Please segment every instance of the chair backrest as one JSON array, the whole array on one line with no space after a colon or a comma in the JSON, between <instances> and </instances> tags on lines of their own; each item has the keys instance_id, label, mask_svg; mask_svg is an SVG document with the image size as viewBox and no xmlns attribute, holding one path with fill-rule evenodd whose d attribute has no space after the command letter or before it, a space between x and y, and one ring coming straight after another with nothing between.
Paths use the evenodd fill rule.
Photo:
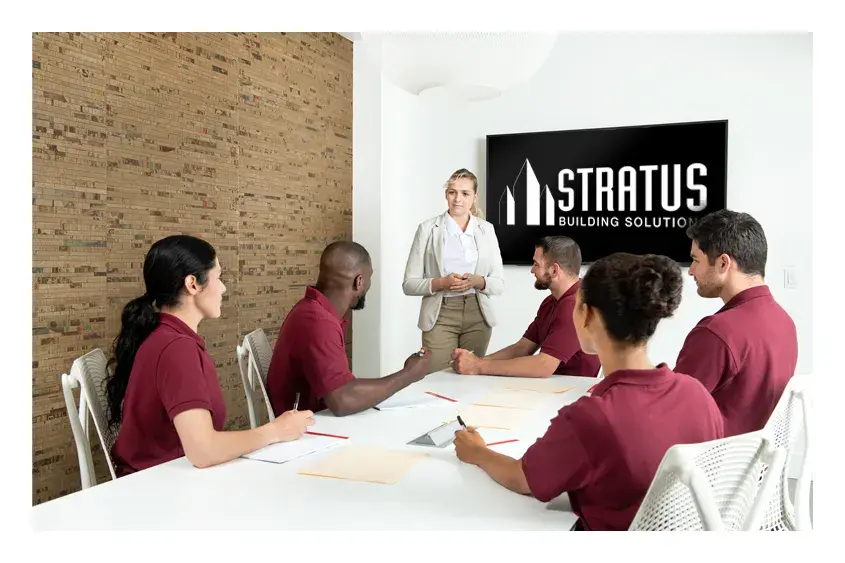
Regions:
<instances>
[{"instance_id":1,"label":"chair backrest","mask_svg":"<svg viewBox=\"0 0 845 563\"><path fill-rule=\"evenodd\" d=\"M766 510L761 529L775 531L810 530L812 527L809 512L809 492L811 477L809 454L810 450L809 422L811 406L811 391L808 378L801 376L793 376L784 391L775 409L765 427L776 446L783 447L786 452L786 460L775 487L775 492ZM794 455L799 455L796 447L799 437L803 437L804 447L803 456L800 461L800 469L796 485L794 505L790 498L788 483L790 460Z\"/></svg>"},{"instance_id":2,"label":"chair backrest","mask_svg":"<svg viewBox=\"0 0 845 563\"><path fill-rule=\"evenodd\" d=\"M260 376L262 385L266 385L270 364L273 352L268 339L264 330L259 328L245 336L244 340L250 352L250 355Z\"/></svg>"},{"instance_id":3,"label":"chair backrest","mask_svg":"<svg viewBox=\"0 0 845 563\"><path fill-rule=\"evenodd\" d=\"M237 346L236 355L241 376L245 391L251 427L255 429L258 425L255 409L256 392L260 391L264 399L269 420L273 420L275 416L266 389L266 381L272 353L267 337L263 330L259 328L245 336L242 345Z\"/></svg>"},{"instance_id":4,"label":"chair backrest","mask_svg":"<svg viewBox=\"0 0 845 563\"><path fill-rule=\"evenodd\" d=\"M642 531L671 530L685 531L700 530L758 530L785 459L785 449L776 447L763 430L753 433L697 444L675 445L667 451L629 529ZM761 485L758 478L765 465L777 471L766 473Z\"/></svg>"},{"instance_id":5,"label":"chair backrest","mask_svg":"<svg viewBox=\"0 0 845 563\"><path fill-rule=\"evenodd\" d=\"M116 479L114 467L111 457L111 449L117 436L108 425L105 406L107 403L105 394L104 383L107 376L107 360L102 350L97 348L74 360L69 374L62 374L62 387L69 419L75 442L79 461L81 483L83 490L97 484L88 432L88 420L92 419L104 453L112 479ZM78 408L75 402L72 390L78 386L80 388Z\"/></svg>"}]
</instances>

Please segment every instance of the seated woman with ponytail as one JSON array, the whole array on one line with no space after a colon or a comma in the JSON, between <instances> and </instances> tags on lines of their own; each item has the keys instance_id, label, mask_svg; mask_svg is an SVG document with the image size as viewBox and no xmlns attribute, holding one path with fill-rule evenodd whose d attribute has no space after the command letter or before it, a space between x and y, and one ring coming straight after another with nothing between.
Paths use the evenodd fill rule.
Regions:
<instances>
[{"instance_id":1,"label":"seated woman with ponytail","mask_svg":"<svg viewBox=\"0 0 845 563\"><path fill-rule=\"evenodd\" d=\"M545 433L517 460L488 449L480 435L471 428L456 433L455 452L462 461L480 466L495 481L513 491L547 502L567 491L573 511L580 517L574 529L593 530L627 530L631 523L666 451L675 444L698 443L723 438L723 418L713 398L697 379L671 371L664 362L656 366L648 359L647 344L661 319L672 316L681 301L683 281L679 265L664 256L617 253L598 260L589 269L578 288L573 316L577 336L584 353L597 355L607 376L593 387L592 393L561 409Z\"/></svg>"},{"instance_id":2,"label":"seated woman with ponytail","mask_svg":"<svg viewBox=\"0 0 845 563\"><path fill-rule=\"evenodd\" d=\"M150 248L144 263L145 294L129 302L122 312L120 332L114 343L114 357L109 361L110 373L106 386L111 426L121 425L112 452L119 476L132 473L184 456L196 467L207 467L225 462L273 443L298 439L313 422L311 411L288 411L264 426L244 431L223 431L226 409L214 364L197 332L199 323L206 318L218 318L221 313L222 296L226 289L220 278L221 270L214 248L204 240L184 235L175 235L159 240Z\"/></svg>"}]
</instances>

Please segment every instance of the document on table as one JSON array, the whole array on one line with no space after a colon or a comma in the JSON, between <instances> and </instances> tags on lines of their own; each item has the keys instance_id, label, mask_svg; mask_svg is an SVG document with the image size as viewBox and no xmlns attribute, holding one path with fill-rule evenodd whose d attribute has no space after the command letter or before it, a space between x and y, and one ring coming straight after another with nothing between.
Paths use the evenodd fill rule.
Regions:
<instances>
[{"instance_id":1,"label":"document on table","mask_svg":"<svg viewBox=\"0 0 845 563\"><path fill-rule=\"evenodd\" d=\"M521 378L509 378L509 381L503 382L503 389L514 390L532 391L546 393L561 394L576 388L571 385L568 386L554 378L548 379Z\"/></svg>"},{"instance_id":2,"label":"document on table","mask_svg":"<svg viewBox=\"0 0 845 563\"><path fill-rule=\"evenodd\" d=\"M476 432L484 439L485 443L488 447L492 447L519 442L517 435L514 431L500 428L484 427L477 427ZM442 438L448 433L449 442L448 447L454 449L453 441L455 432L463 429L457 420L447 422L436 430L438 433L442 432L439 437ZM438 440L434 440L435 444L440 447ZM427 434L432 436L432 430ZM421 444L424 445L433 445L431 444Z\"/></svg>"},{"instance_id":3,"label":"document on table","mask_svg":"<svg viewBox=\"0 0 845 563\"><path fill-rule=\"evenodd\" d=\"M479 428L492 428L508 430L516 430L524 423L529 411L509 408L472 405L460 411L462 419L467 426Z\"/></svg>"},{"instance_id":4,"label":"document on table","mask_svg":"<svg viewBox=\"0 0 845 563\"><path fill-rule=\"evenodd\" d=\"M243 458L280 464L309 455L316 452L335 447L344 443L347 440L339 438L305 434L300 439L293 441L276 443L242 456Z\"/></svg>"},{"instance_id":5,"label":"document on table","mask_svg":"<svg viewBox=\"0 0 845 563\"><path fill-rule=\"evenodd\" d=\"M417 408L423 407L442 406L450 403L433 395L422 391L400 391L377 405L376 406L378 410L387 410Z\"/></svg>"},{"instance_id":6,"label":"document on table","mask_svg":"<svg viewBox=\"0 0 845 563\"><path fill-rule=\"evenodd\" d=\"M414 450L393 450L372 446L348 446L331 453L298 473L302 475L317 476L384 484L394 484L401 480L414 465L426 457L427 453Z\"/></svg>"},{"instance_id":7,"label":"document on table","mask_svg":"<svg viewBox=\"0 0 845 563\"><path fill-rule=\"evenodd\" d=\"M479 400L474 402L473 405L499 407L517 409L531 410L541 406L549 400L548 394L531 391L503 390L498 390L487 394Z\"/></svg>"}]
</instances>

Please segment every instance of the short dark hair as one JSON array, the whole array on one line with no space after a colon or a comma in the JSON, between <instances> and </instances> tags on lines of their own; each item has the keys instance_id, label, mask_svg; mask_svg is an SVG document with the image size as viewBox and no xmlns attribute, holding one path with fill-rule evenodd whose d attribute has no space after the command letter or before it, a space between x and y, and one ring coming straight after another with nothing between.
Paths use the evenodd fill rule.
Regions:
<instances>
[{"instance_id":1,"label":"short dark hair","mask_svg":"<svg viewBox=\"0 0 845 563\"><path fill-rule=\"evenodd\" d=\"M548 236L538 240L535 244L535 248L541 248L548 264L552 264L557 263L564 271L573 276L579 276L582 263L582 257L580 248L574 240L565 236Z\"/></svg>"},{"instance_id":2,"label":"short dark hair","mask_svg":"<svg viewBox=\"0 0 845 563\"><path fill-rule=\"evenodd\" d=\"M364 246L354 241L340 240L331 243L325 247L321 256L321 268L325 268L328 261L335 261L339 266L341 263L344 269L355 270L365 265L372 266L371 256Z\"/></svg>"},{"instance_id":3,"label":"short dark hair","mask_svg":"<svg viewBox=\"0 0 845 563\"><path fill-rule=\"evenodd\" d=\"M767 258L767 243L764 231L760 223L749 214L725 209L708 214L688 227L687 234L707 256L711 265L722 254L726 254L736 261L739 270L745 274L765 276L765 269Z\"/></svg>"},{"instance_id":4,"label":"short dark hair","mask_svg":"<svg viewBox=\"0 0 845 563\"><path fill-rule=\"evenodd\" d=\"M606 327L612 338L617 341L638 344L645 342L653 335L660 320L671 316L680 304L682 296L683 278L680 266L668 257L660 255L636 255L625 253L616 253L595 261L582 280L580 288L583 303L600 311Z\"/></svg>"}]
</instances>

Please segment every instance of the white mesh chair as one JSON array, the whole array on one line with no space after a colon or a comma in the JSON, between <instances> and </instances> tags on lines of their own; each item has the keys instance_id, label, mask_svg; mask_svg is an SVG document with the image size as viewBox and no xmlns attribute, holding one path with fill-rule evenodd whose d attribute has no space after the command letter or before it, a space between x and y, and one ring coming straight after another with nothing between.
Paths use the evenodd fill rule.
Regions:
<instances>
[{"instance_id":1,"label":"white mesh chair","mask_svg":"<svg viewBox=\"0 0 845 563\"><path fill-rule=\"evenodd\" d=\"M106 400L104 384L107 374L107 360L102 350L97 348L74 360L69 374L62 374L61 378L64 397L78 456L82 489L86 489L97 484L88 430L88 418L93 418L94 424L112 479L116 478L110 450L117 436L108 426L105 406ZM80 387L79 404L77 408L72 389Z\"/></svg>"},{"instance_id":2,"label":"white mesh chair","mask_svg":"<svg viewBox=\"0 0 845 563\"><path fill-rule=\"evenodd\" d=\"M769 433L775 445L784 448L786 452L786 460L782 470L776 481L775 492L766 510L761 529L769 531L803 531L812 529L809 506L809 498L811 478L809 455L810 450L809 421L809 413L811 409L811 394L807 378L795 375L790 380L765 428ZM800 435L804 438L804 451L796 486L794 506L790 499L788 483L788 470L790 457L797 454L795 447Z\"/></svg>"},{"instance_id":3,"label":"white mesh chair","mask_svg":"<svg viewBox=\"0 0 845 563\"><path fill-rule=\"evenodd\" d=\"M763 430L756 432L698 444L672 446L664 457L629 529L635 531L758 530L785 460L785 450L774 445ZM760 473L766 465L771 469L760 482Z\"/></svg>"},{"instance_id":4,"label":"white mesh chair","mask_svg":"<svg viewBox=\"0 0 845 563\"><path fill-rule=\"evenodd\" d=\"M259 328L245 336L242 345L237 346L236 355L241 376L245 391L251 428L255 428L258 426L255 408L256 393L260 391L263 396L269 420L274 420L275 416L266 389L266 383L272 352L268 339L263 329Z\"/></svg>"}]
</instances>

